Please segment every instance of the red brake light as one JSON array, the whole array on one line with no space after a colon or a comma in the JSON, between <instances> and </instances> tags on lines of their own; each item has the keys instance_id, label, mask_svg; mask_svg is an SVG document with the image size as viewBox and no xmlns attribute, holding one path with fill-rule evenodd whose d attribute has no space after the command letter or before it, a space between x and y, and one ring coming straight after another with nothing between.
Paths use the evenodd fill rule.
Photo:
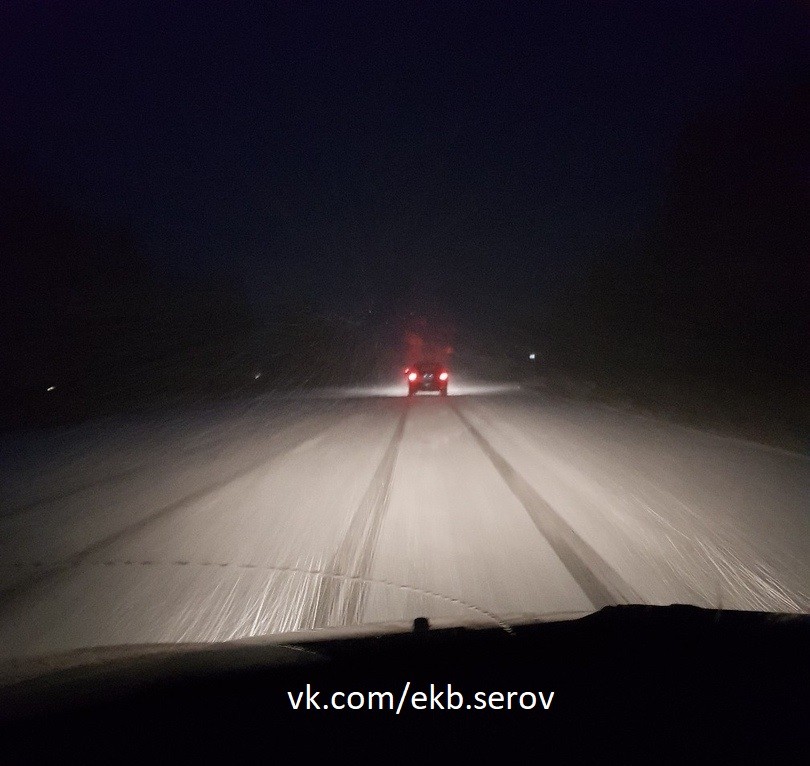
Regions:
<instances>
[{"instance_id":1,"label":"red brake light","mask_svg":"<svg viewBox=\"0 0 810 766\"><path fill-rule=\"evenodd\" d=\"M446 381L448 378L448 372L444 371L440 373L439 378L442 381Z\"/></svg>"},{"instance_id":2,"label":"red brake light","mask_svg":"<svg viewBox=\"0 0 810 766\"><path fill-rule=\"evenodd\" d=\"M409 381L415 381L417 378L417 373L415 372L409 372L408 377Z\"/></svg>"}]
</instances>

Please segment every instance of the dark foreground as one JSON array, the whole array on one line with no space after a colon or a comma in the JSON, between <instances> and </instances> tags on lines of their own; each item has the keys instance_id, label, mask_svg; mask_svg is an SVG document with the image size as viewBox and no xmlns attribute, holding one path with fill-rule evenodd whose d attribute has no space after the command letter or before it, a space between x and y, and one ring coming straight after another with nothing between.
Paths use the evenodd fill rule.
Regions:
<instances>
[{"instance_id":1,"label":"dark foreground","mask_svg":"<svg viewBox=\"0 0 810 766\"><path fill-rule=\"evenodd\" d=\"M393 762L557 762L588 754L660 762L684 753L721 762L795 761L803 744L810 685L806 648L810 640L808 617L702 610L692 607L611 607L579 620L501 628L432 630L417 622L412 631L387 634L382 630L309 638L247 640L219 646L166 646L70 655L4 669L23 679L0 690L0 733L8 762L74 757L198 762L249 757L282 762L319 760Z\"/></svg>"}]
</instances>

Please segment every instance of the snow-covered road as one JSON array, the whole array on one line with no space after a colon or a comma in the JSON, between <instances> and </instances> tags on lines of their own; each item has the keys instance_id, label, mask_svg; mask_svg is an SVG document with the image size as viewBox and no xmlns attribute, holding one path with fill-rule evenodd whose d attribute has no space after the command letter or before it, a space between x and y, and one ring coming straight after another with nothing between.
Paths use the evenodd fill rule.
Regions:
<instances>
[{"instance_id":1,"label":"snow-covered road","mask_svg":"<svg viewBox=\"0 0 810 766\"><path fill-rule=\"evenodd\" d=\"M594 404L550 399L538 393L499 387L457 385L450 397L422 396L412 400L386 389L321 392L304 396L270 396L169 417L152 415L92 423L68 430L3 438L0 522L0 655L7 657L104 644L218 640L319 627L428 617L478 621L584 611L617 602L687 603L745 609L806 611L810 608L810 460L804 456L710 434Z\"/></svg>"}]
</instances>

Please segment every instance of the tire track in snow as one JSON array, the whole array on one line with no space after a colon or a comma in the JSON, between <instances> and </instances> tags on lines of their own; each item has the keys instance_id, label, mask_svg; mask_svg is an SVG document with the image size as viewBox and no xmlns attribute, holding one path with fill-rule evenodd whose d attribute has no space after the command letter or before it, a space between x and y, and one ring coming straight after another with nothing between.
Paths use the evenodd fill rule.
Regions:
<instances>
[{"instance_id":1,"label":"tire track in snow","mask_svg":"<svg viewBox=\"0 0 810 766\"><path fill-rule=\"evenodd\" d=\"M596 609L619 603L644 603L639 595L592 547L588 545L502 456L492 446L481 433L461 412L457 404L452 403L453 410L472 435L511 491L523 506L538 530L543 536Z\"/></svg>"},{"instance_id":2,"label":"tire track in snow","mask_svg":"<svg viewBox=\"0 0 810 766\"><path fill-rule=\"evenodd\" d=\"M352 625L360 623L365 604L379 532L389 503L392 477L403 435L408 410L404 409L398 420L395 431L340 544L330 563L325 569L336 576L322 578L312 605L309 623L314 629L331 625Z\"/></svg>"}]
</instances>

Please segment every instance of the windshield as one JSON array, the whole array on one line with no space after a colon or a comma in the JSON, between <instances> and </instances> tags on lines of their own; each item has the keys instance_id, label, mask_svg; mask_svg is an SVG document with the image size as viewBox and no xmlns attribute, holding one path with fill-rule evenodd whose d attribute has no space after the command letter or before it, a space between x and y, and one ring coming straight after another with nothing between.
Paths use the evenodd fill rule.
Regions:
<instances>
[{"instance_id":1,"label":"windshield","mask_svg":"<svg viewBox=\"0 0 810 766\"><path fill-rule=\"evenodd\" d=\"M413 621L495 624L589 612L614 603L666 604L807 613L810 589L806 264L808 248L808 12L800 3L695 3L298 4L114 3L8 3L2 12L4 39L0 130L2 347L0 351L0 657L33 656L80 647L228 640L325 628Z\"/></svg>"}]
</instances>

